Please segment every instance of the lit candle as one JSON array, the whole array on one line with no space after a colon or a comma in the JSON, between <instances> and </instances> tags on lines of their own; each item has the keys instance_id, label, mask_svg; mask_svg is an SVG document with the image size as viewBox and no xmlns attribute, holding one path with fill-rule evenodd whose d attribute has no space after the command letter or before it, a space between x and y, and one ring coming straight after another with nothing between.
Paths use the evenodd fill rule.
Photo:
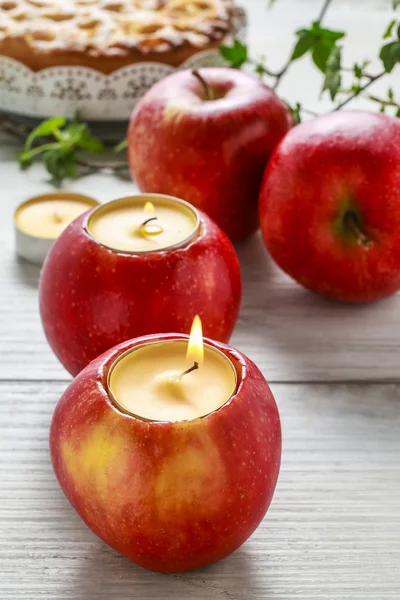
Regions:
<instances>
[{"instance_id":1,"label":"lit candle","mask_svg":"<svg viewBox=\"0 0 400 600\"><path fill-rule=\"evenodd\" d=\"M196 237L199 229L199 219L197 211L190 205L183 200L163 195L142 194L115 200L99 207L91 214L87 225L88 231L96 241L116 251L136 253L142 253L174 248L184 245Z\"/></svg>"},{"instance_id":2,"label":"lit candle","mask_svg":"<svg viewBox=\"0 0 400 600\"><path fill-rule=\"evenodd\" d=\"M186 421L207 415L224 405L235 392L237 380L235 368L229 358L220 351L203 343L201 321L197 316L193 323L189 341L177 340L157 341L138 346L121 355L110 369L108 384L109 390L116 405L124 411L142 418L155 421Z\"/></svg>"},{"instance_id":3,"label":"lit candle","mask_svg":"<svg viewBox=\"0 0 400 600\"><path fill-rule=\"evenodd\" d=\"M206 337L224 342L228 341L238 315L241 293L241 277L239 263L234 249L229 240L213 221L181 199L161 195L142 194L114 200L78 217L61 235L52 247L41 274L40 291L40 306L42 321L48 341L66 368L75 375L97 356L112 346L127 340L150 334L166 332L188 333L195 313L203 318Z\"/></svg>"},{"instance_id":4,"label":"lit candle","mask_svg":"<svg viewBox=\"0 0 400 600\"><path fill-rule=\"evenodd\" d=\"M97 201L89 196L68 192L54 192L34 197L22 203L16 210L14 216L16 235L17 254L33 263L41 264L53 242L72 221L91 208L98 205Z\"/></svg>"}]
</instances>

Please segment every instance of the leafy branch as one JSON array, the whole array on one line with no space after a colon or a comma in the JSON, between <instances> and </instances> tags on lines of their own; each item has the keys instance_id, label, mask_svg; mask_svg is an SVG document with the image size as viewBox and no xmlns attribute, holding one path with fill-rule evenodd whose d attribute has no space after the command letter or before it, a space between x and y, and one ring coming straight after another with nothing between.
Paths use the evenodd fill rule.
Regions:
<instances>
[{"instance_id":1,"label":"leafy branch","mask_svg":"<svg viewBox=\"0 0 400 600\"><path fill-rule=\"evenodd\" d=\"M51 118L43 122L28 135L23 149L18 155L19 163L22 169L28 168L37 158L42 158L47 170L55 184L59 184L64 178L75 178L78 173L78 165L89 166L87 162L80 158L79 152L94 153L101 153L105 151L104 144L90 133L87 123L75 121L68 123L66 119L60 116ZM41 138L46 138L46 142L39 145L33 145Z\"/></svg>"},{"instance_id":2,"label":"leafy branch","mask_svg":"<svg viewBox=\"0 0 400 600\"><path fill-rule=\"evenodd\" d=\"M321 25L333 0L324 0L321 10L316 20L312 22L310 27L299 29L296 33L296 40L288 59L280 70L275 72L263 61L255 61L249 54L247 46L236 39L232 46L221 46L221 53L232 67L240 68L247 64L262 78L267 77L276 90L292 63L308 54L314 64L324 76L321 93L329 93L330 99L338 102L332 110L339 110L346 106L358 96L363 95L375 102L379 101L382 112L388 107L394 107L398 116L400 115L398 103L389 97L381 99L365 94L370 86L391 72L400 61L400 21L393 19L389 24L382 38L387 42L380 48L379 57L383 66L382 70L371 74L367 69L370 63L367 59L350 67L342 64L342 47L340 43L346 36L346 32L330 29ZM311 112L301 106L300 102L296 102L292 105L288 104L292 112L295 122L299 122L303 115ZM343 88L343 78L349 73L353 74L353 81L349 87ZM400 0L393 0L393 8L400 7Z\"/></svg>"},{"instance_id":3,"label":"leafy branch","mask_svg":"<svg viewBox=\"0 0 400 600\"><path fill-rule=\"evenodd\" d=\"M36 160L42 160L48 173L51 177L51 181L56 185L60 185L64 179L77 177L105 170L123 173L127 168L126 161L117 163L106 159L96 161L93 156L105 154L106 148L102 141L91 134L88 123L77 121L68 122L64 117L57 116L43 122L26 137L26 133L3 119L2 125L5 131L25 141L23 150L18 153L19 162L21 169L28 169ZM126 147L126 140L122 140L114 149L115 154L122 152Z\"/></svg>"}]
</instances>

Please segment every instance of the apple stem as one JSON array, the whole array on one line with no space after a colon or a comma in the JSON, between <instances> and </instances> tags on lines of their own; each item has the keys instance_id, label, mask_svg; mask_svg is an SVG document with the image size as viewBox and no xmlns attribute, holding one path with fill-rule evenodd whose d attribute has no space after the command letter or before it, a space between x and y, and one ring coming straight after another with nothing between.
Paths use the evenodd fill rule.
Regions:
<instances>
[{"instance_id":1,"label":"apple stem","mask_svg":"<svg viewBox=\"0 0 400 600\"><path fill-rule=\"evenodd\" d=\"M364 232L362 231L359 219L356 213L349 210L344 214L343 221L344 225L354 236L359 244L366 248L372 247L372 242Z\"/></svg>"},{"instance_id":2,"label":"apple stem","mask_svg":"<svg viewBox=\"0 0 400 600\"><path fill-rule=\"evenodd\" d=\"M200 82L203 88L206 100L210 101L214 99L212 93L211 89L206 81L197 69L193 69L195 70L192 70L192 75L196 77Z\"/></svg>"}]
</instances>

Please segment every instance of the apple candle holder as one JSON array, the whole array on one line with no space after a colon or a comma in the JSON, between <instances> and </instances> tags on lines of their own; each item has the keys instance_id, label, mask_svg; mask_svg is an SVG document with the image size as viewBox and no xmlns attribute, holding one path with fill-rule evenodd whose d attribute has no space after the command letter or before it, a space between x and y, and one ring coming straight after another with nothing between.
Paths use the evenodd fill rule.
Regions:
<instances>
[{"instance_id":1,"label":"apple candle holder","mask_svg":"<svg viewBox=\"0 0 400 600\"><path fill-rule=\"evenodd\" d=\"M271 502L279 473L281 454L281 432L279 414L272 392L260 371L246 356L225 345L206 339L204 367L182 376L192 383L184 389L183 402L191 405L203 397L206 413L186 421L184 413L176 416L176 398L167 409L173 419L150 419L137 414L138 410L147 410L154 397L165 405L169 392L162 388L146 389L156 382L154 374L169 367L160 359L167 354L177 358L174 367L185 368L184 353L188 335L166 334L130 340L109 350L89 364L67 388L55 409L50 432L50 447L54 471L67 498L89 528L99 537L122 555L145 568L162 572L179 572L197 568L226 557L246 541L262 520ZM130 402L132 398L136 413L129 412L115 397L123 393L127 375L118 371L121 364L130 372ZM135 370L135 352L150 354L144 359L138 356L136 368L143 366L144 381ZM208 358L213 354L219 357L214 365ZM214 402L215 410L210 407L210 396Z\"/></svg>"},{"instance_id":2,"label":"apple candle holder","mask_svg":"<svg viewBox=\"0 0 400 600\"><path fill-rule=\"evenodd\" d=\"M92 360L106 350L128 339L149 334L175 331L179 333L188 331L194 316L198 313L205 324L205 335L224 342L228 341L237 319L241 296L241 281L240 268L234 248L227 237L211 219L181 199L156 194L142 194L113 201L100 206L74 221L63 233L52 247L43 267L40 283L40 312L45 333L54 352L68 371L74 376ZM143 210L150 205L150 213Z\"/></svg>"}]
</instances>

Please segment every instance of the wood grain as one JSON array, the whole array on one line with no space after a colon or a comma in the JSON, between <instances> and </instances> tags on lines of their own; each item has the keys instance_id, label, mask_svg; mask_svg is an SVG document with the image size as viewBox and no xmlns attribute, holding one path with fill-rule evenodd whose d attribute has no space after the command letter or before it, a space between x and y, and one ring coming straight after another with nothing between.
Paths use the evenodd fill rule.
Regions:
<instances>
[{"instance_id":1,"label":"wood grain","mask_svg":"<svg viewBox=\"0 0 400 600\"><path fill-rule=\"evenodd\" d=\"M281 412L284 436L284 456L281 474L272 507L258 530L243 547L226 560L199 571L175 576L156 575L136 567L109 549L86 528L64 498L52 473L48 453L48 429L54 405L65 387L62 383L17 382L0 384L0 507L0 599L5 600L95 600L152 600L156 598L211 600L263 600L275 598L282 600L336 600L397 599L400 585L400 512L399 508L400 478L398 463L400 452L400 392L398 386L374 384L305 385L275 384L273 389Z\"/></svg>"}]
</instances>

